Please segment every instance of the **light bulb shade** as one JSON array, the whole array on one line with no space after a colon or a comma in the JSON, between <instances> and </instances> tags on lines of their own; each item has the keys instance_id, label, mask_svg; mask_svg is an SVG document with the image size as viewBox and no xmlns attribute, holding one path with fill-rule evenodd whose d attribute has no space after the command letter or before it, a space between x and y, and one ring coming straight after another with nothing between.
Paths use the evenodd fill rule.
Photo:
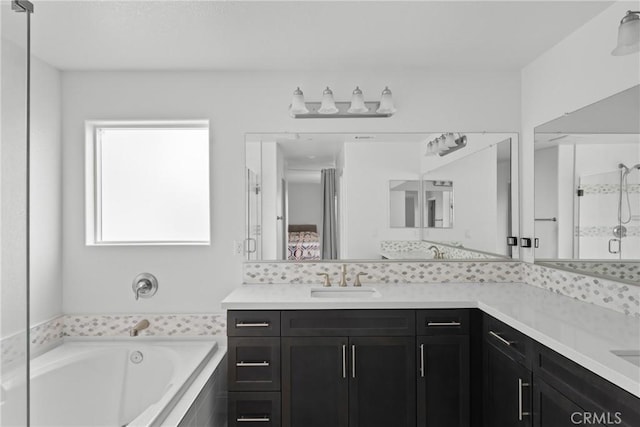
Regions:
<instances>
[{"instance_id":1,"label":"light bulb shade","mask_svg":"<svg viewBox=\"0 0 640 427\"><path fill-rule=\"evenodd\" d=\"M382 92L379 108L376 111L377 113L382 114L392 114L396 112L393 101L392 94L388 87L386 87Z\"/></svg>"},{"instance_id":2,"label":"light bulb shade","mask_svg":"<svg viewBox=\"0 0 640 427\"><path fill-rule=\"evenodd\" d=\"M353 114L359 114L366 113L370 110L366 107L362 91L357 86L352 95L350 107L347 112Z\"/></svg>"},{"instance_id":3,"label":"light bulb shade","mask_svg":"<svg viewBox=\"0 0 640 427\"><path fill-rule=\"evenodd\" d=\"M435 148L435 144L433 142L429 142L427 145L426 154L424 155L429 156L435 156L437 151Z\"/></svg>"},{"instance_id":4,"label":"light bulb shade","mask_svg":"<svg viewBox=\"0 0 640 427\"><path fill-rule=\"evenodd\" d=\"M303 92L302 92L299 87L293 93L292 101L288 112L292 115L299 114L306 114L310 112L306 107L304 96Z\"/></svg>"},{"instance_id":5,"label":"light bulb shade","mask_svg":"<svg viewBox=\"0 0 640 427\"><path fill-rule=\"evenodd\" d=\"M618 31L618 39L616 48L611 53L612 55L617 56L626 55L640 51L640 13L628 11L624 18L621 21Z\"/></svg>"},{"instance_id":6,"label":"light bulb shade","mask_svg":"<svg viewBox=\"0 0 640 427\"><path fill-rule=\"evenodd\" d=\"M324 114L335 114L339 112L338 108L336 107L332 92L328 86L323 92L323 95L320 108L317 113Z\"/></svg>"},{"instance_id":7,"label":"light bulb shade","mask_svg":"<svg viewBox=\"0 0 640 427\"><path fill-rule=\"evenodd\" d=\"M452 148L457 146L455 137L453 133L449 133L445 134L445 144L447 148Z\"/></svg>"}]
</instances>

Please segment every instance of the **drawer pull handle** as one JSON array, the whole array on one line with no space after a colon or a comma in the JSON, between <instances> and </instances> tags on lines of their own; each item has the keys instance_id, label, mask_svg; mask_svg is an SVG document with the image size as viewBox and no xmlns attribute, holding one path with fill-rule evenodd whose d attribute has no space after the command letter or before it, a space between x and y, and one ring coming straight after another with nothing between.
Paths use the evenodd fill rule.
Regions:
<instances>
[{"instance_id":1,"label":"drawer pull handle","mask_svg":"<svg viewBox=\"0 0 640 427\"><path fill-rule=\"evenodd\" d=\"M448 322L428 322L427 325L429 327L454 327L461 326L461 323L456 321L452 321Z\"/></svg>"},{"instance_id":2,"label":"drawer pull handle","mask_svg":"<svg viewBox=\"0 0 640 427\"><path fill-rule=\"evenodd\" d=\"M425 374L424 355L424 344L420 344L420 374L424 379Z\"/></svg>"},{"instance_id":3,"label":"drawer pull handle","mask_svg":"<svg viewBox=\"0 0 640 427\"><path fill-rule=\"evenodd\" d=\"M346 346L344 343L342 346L342 377L345 378L347 377L346 366L347 362L346 357Z\"/></svg>"},{"instance_id":4,"label":"drawer pull handle","mask_svg":"<svg viewBox=\"0 0 640 427\"><path fill-rule=\"evenodd\" d=\"M267 322L248 323L242 322L238 322L237 324L236 322L236 327L240 328L245 327L269 327L271 323Z\"/></svg>"},{"instance_id":5,"label":"drawer pull handle","mask_svg":"<svg viewBox=\"0 0 640 427\"><path fill-rule=\"evenodd\" d=\"M270 422L270 418L268 416L260 417L242 417L242 416L237 418L237 422Z\"/></svg>"},{"instance_id":6,"label":"drawer pull handle","mask_svg":"<svg viewBox=\"0 0 640 427\"><path fill-rule=\"evenodd\" d=\"M271 365L268 361L256 362L247 362L241 361L236 363L237 368L238 367L267 367Z\"/></svg>"},{"instance_id":7,"label":"drawer pull handle","mask_svg":"<svg viewBox=\"0 0 640 427\"><path fill-rule=\"evenodd\" d=\"M520 378L518 378L518 417L519 421L522 421L524 416L529 416L531 412L523 412L523 387L528 387L530 383L526 383Z\"/></svg>"},{"instance_id":8,"label":"drawer pull handle","mask_svg":"<svg viewBox=\"0 0 640 427\"><path fill-rule=\"evenodd\" d=\"M494 337L504 344L508 346L512 346L515 342L513 341L509 341L505 339L497 333L493 331L489 331L488 334Z\"/></svg>"}]
</instances>

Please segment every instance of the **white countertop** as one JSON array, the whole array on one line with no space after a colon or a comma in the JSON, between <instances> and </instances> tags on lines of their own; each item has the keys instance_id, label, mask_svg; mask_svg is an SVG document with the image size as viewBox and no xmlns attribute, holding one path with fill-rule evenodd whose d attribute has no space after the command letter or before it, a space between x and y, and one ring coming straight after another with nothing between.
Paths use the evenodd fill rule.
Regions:
<instances>
[{"instance_id":1,"label":"white countertop","mask_svg":"<svg viewBox=\"0 0 640 427\"><path fill-rule=\"evenodd\" d=\"M376 289L380 296L367 298L311 298L310 291L316 285L293 284L243 285L235 290L222 301L222 308L231 310L350 309L410 309L433 308L478 308L633 394L640 397L640 367L613 354L610 350L640 350L640 319L629 316L529 285L505 283L447 283L443 284L365 284Z\"/></svg>"}]
</instances>

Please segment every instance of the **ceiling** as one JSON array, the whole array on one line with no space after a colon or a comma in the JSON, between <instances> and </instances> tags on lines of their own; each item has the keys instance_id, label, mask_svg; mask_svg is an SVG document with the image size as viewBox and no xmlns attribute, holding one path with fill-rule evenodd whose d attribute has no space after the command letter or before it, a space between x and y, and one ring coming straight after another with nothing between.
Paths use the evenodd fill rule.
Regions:
<instances>
[{"instance_id":1,"label":"ceiling","mask_svg":"<svg viewBox=\"0 0 640 427\"><path fill-rule=\"evenodd\" d=\"M117 1L104 0L63 1L37 1L32 27L33 53L55 67L65 70L339 70L347 69L519 70L614 2L608 1L398 1ZM618 22L612 22L611 32L616 32Z\"/></svg>"}]
</instances>

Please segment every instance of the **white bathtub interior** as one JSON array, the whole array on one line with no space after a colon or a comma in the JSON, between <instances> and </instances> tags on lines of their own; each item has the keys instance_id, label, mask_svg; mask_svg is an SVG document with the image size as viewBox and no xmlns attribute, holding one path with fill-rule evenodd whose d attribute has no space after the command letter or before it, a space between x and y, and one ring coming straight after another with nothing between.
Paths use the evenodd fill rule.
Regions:
<instances>
[{"instance_id":1,"label":"white bathtub interior","mask_svg":"<svg viewBox=\"0 0 640 427\"><path fill-rule=\"evenodd\" d=\"M217 343L209 339L160 339L151 337L117 338L66 339L63 344L33 360L31 378L31 426L147 426L160 425L184 392L217 350Z\"/></svg>"}]
</instances>

